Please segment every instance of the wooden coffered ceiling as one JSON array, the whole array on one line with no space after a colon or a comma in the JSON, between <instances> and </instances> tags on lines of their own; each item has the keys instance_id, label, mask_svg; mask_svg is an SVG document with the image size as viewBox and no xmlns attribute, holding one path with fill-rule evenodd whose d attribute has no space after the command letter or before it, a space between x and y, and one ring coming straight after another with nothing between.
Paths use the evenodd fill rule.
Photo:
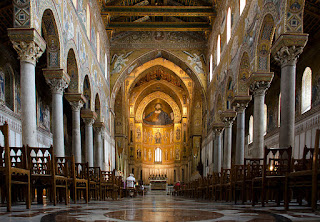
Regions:
<instances>
[{"instance_id":1,"label":"wooden coffered ceiling","mask_svg":"<svg viewBox=\"0 0 320 222\"><path fill-rule=\"evenodd\" d=\"M114 32L129 31L178 31L211 32L212 24L216 16L216 0L101 0L101 14L106 26L106 30Z\"/></svg>"}]
</instances>

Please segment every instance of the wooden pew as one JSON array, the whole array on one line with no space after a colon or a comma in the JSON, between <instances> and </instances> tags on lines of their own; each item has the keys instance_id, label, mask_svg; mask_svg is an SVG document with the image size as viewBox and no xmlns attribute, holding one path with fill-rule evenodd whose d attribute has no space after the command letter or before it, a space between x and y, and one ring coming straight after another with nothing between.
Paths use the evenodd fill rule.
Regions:
<instances>
[{"instance_id":1,"label":"wooden pew","mask_svg":"<svg viewBox=\"0 0 320 222\"><path fill-rule=\"evenodd\" d=\"M232 177L231 184L232 188L231 193L232 191L232 197L236 205L238 198L239 200L242 196L243 189L244 171L245 166L243 165L232 165L231 174L232 172Z\"/></svg>"},{"instance_id":2,"label":"wooden pew","mask_svg":"<svg viewBox=\"0 0 320 222\"><path fill-rule=\"evenodd\" d=\"M64 157L57 158L60 162L65 163L67 167L69 178L68 182L70 185L70 189L72 189L72 191L74 203L77 203L78 197L81 197L82 192L85 200L85 203L88 203L89 199L89 181L88 162L84 163L75 163L74 157L73 155L70 157Z\"/></svg>"},{"instance_id":3,"label":"wooden pew","mask_svg":"<svg viewBox=\"0 0 320 222\"><path fill-rule=\"evenodd\" d=\"M292 147L291 146L287 148L270 148L264 147L264 157L263 166L262 177L258 177L254 178L252 182L253 192L253 196L252 205L254 206L256 202L255 193L261 193L261 200L262 206L265 206L265 202L270 200L275 199L278 205L280 205L281 197L284 192L286 176L286 174L290 172L291 168ZM271 155L271 157L267 156Z\"/></svg>"},{"instance_id":4,"label":"wooden pew","mask_svg":"<svg viewBox=\"0 0 320 222\"><path fill-rule=\"evenodd\" d=\"M101 182L102 190L102 194L103 200L110 197L113 199L115 199L116 195L115 193L117 192L116 187L116 182L115 171L101 171L101 177L102 181Z\"/></svg>"},{"instance_id":5,"label":"wooden pew","mask_svg":"<svg viewBox=\"0 0 320 222\"><path fill-rule=\"evenodd\" d=\"M100 167L89 167L89 200L93 198L97 199L96 200L100 199L101 201L101 184L101 172Z\"/></svg>"},{"instance_id":6,"label":"wooden pew","mask_svg":"<svg viewBox=\"0 0 320 222\"><path fill-rule=\"evenodd\" d=\"M68 180L68 175L63 170L59 168L60 166L56 166L54 155L53 147L44 148L36 147L31 147L27 146L27 150L29 162L32 183L33 185L33 194L35 189L37 189L37 197L38 203L42 203L43 193L43 189L49 189L51 196L51 201L52 199L55 206L57 202L57 196L58 196L61 191L65 193L65 202L67 205L68 199L68 194L67 190L68 186L67 182Z\"/></svg>"},{"instance_id":7,"label":"wooden pew","mask_svg":"<svg viewBox=\"0 0 320 222\"><path fill-rule=\"evenodd\" d=\"M254 178L257 178L262 177L263 165L263 158L244 158L244 172L243 176L242 195L242 204L244 204L248 199L252 201L254 199L253 194L252 182Z\"/></svg>"},{"instance_id":8,"label":"wooden pew","mask_svg":"<svg viewBox=\"0 0 320 222\"><path fill-rule=\"evenodd\" d=\"M313 210L316 210L316 203L318 195L316 190L319 185L318 179L319 175L318 171L319 165L319 138L320 130L317 130L316 135L315 148L309 148L305 146L304 148L303 155L302 159L297 160L293 161L293 165L292 170L286 177L285 190L285 209L288 210L290 201L290 190L293 194L296 198L300 206L302 203L302 199L305 198L312 207Z\"/></svg>"},{"instance_id":9,"label":"wooden pew","mask_svg":"<svg viewBox=\"0 0 320 222\"><path fill-rule=\"evenodd\" d=\"M0 126L0 130L3 134L4 138L4 147L0 147L0 180L1 184L0 185L3 192L4 190L2 197L4 202L4 196L6 199L7 211L10 212L12 208L12 196L13 192L22 194L16 189L12 189L15 187L24 187L24 193L26 197L26 208L30 210L31 204L31 186L30 171L28 168L26 153L26 147L9 147L9 127L6 121L4 125Z\"/></svg>"}]
</instances>

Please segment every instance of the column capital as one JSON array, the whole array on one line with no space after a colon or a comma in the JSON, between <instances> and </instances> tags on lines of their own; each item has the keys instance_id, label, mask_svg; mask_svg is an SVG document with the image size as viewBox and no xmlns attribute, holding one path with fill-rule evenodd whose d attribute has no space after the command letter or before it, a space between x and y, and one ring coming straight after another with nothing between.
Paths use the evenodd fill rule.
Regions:
<instances>
[{"instance_id":1,"label":"column capital","mask_svg":"<svg viewBox=\"0 0 320 222\"><path fill-rule=\"evenodd\" d=\"M81 107L82 108L86 101L86 99L83 94L79 93L65 93L64 95L67 100L70 104L72 109L72 111L80 111Z\"/></svg>"},{"instance_id":2,"label":"column capital","mask_svg":"<svg viewBox=\"0 0 320 222\"><path fill-rule=\"evenodd\" d=\"M93 111L92 111L89 109L85 109L81 110L81 116L86 125L91 125L91 127L97 118L97 114Z\"/></svg>"},{"instance_id":3,"label":"column capital","mask_svg":"<svg viewBox=\"0 0 320 222\"><path fill-rule=\"evenodd\" d=\"M47 69L43 69L43 73L46 80L51 89L52 93L63 94L64 90L68 87L70 81L70 77L69 76L63 69L57 68L45 68Z\"/></svg>"},{"instance_id":4,"label":"column capital","mask_svg":"<svg viewBox=\"0 0 320 222\"><path fill-rule=\"evenodd\" d=\"M232 101L232 103L231 103L233 107L235 107L236 112L243 112L243 110L247 107L249 102L252 100L252 96L248 95L249 96L237 95L236 95Z\"/></svg>"},{"instance_id":5,"label":"column capital","mask_svg":"<svg viewBox=\"0 0 320 222\"><path fill-rule=\"evenodd\" d=\"M46 42L36 30L37 29L31 28L8 28L8 35L13 45L13 48L17 51L20 61L22 61L30 63L35 65L39 57L42 55L46 48Z\"/></svg>"},{"instance_id":6,"label":"column capital","mask_svg":"<svg viewBox=\"0 0 320 222\"><path fill-rule=\"evenodd\" d=\"M215 122L212 124L212 128L216 135L216 137L218 133L219 134L223 131L224 127L224 126L223 122Z\"/></svg>"},{"instance_id":7,"label":"column capital","mask_svg":"<svg viewBox=\"0 0 320 222\"><path fill-rule=\"evenodd\" d=\"M248 80L248 84L250 88L250 91L252 91L254 95L255 96L260 95L264 95L266 90L270 87L270 84L273 78L274 74L271 72L267 72L261 73L255 72L254 74L253 72Z\"/></svg>"},{"instance_id":8,"label":"column capital","mask_svg":"<svg viewBox=\"0 0 320 222\"><path fill-rule=\"evenodd\" d=\"M105 126L104 122L98 122L96 121L93 126L98 132L99 130L99 133L101 133L105 127Z\"/></svg>"},{"instance_id":9,"label":"column capital","mask_svg":"<svg viewBox=\"0 0 320 222\"><path fill-rule=\"evenodd\" d=\"M225 127L231 127L232 124L236 116L236 112L233 110L225 110L227 111L220 112L220 118L222 122L223 122Z\"/></svg>"},{"instance_id":10,"label":"column capital","mask_svg":"<svg viewBox=\"0 0 320 222\"><path fill-rule=\"evenodd\" d=\"M283 67L283 66L292 65L296 65L297 60L299 56L303 51L303 49L305 46L308 40L308 34L300 33L292 33L288 34L284 33L286 34L281 34L278 38L274 43L271 50L272 54L277 62Z\"/></svg>"}]
</instances>

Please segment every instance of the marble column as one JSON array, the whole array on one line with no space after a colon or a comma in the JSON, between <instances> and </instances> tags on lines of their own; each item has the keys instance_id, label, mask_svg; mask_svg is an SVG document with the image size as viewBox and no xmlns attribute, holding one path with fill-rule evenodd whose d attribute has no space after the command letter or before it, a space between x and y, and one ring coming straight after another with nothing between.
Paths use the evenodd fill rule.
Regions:
<instances>
[{"instance_id":1,"label":"marble column","mask_svg":"<svg viewBox=\"0 0 320 222\"><path fill-rule=\"evenodd\" d=\"M253 119L253 147L250 156L254 158L263 158L264 148L264 113L265 95L266 91L269 87L271 81L255 81L250 85L250 89L253 93L254 104Z\"/></svg>"},{"instance_id":2,"label":"marble column","mask_svg":"<svg viewBox=\"0 0 320 222\"><path fill-rule=\"evenodd\" d=\"M75 161L76 163L80 163L82 162L81 155L81 139L80 120L80 109L82 108L83 104L84 103L78 102L70 102L72 111L72 147L73 153L75 157Z\"/></svg>"},{"instance_id":3,"label":"marble column","mask_svg":"<svg viewBox=\"0 0 320 222\"><path fill-rule=\"evenodd\" d=\"M85 126L85 159L87 163L88 161L89 167L93 167L94 166L93 153L93 127L94 119L86 118L85 120L84 118Z\"/></svg>"},{"instance_id":4,"label":"marble column","mask_svg":"<svg viewBox=\"0 0 320 222\"><path fill-rule=\"evenodd\" d=\"M94 125L95 133L94 138L95 136L94 158L94 166L96 167L100 167L102 170L103 162L103 150L102 135L102 131L104 127L102 126L104 126L103 122L96 122Z\"/></svg>"},{"instance_id":5,"label":"marble column","mask_svg":"<svg viewBox=\"0 0 320 222\"><path fill-rule=\"evenodd\" d=\"M224 125L221 123L217 124L214 124L213 129L215 134L214 145L214 161L213 172L218 173L216 172L221 172L222 162L222 154L221 139L221 135Z\"/></svg>"},{"instance_id":6,"label":"marble column","mask_svg":"<svg viewBox=\"0 0 320 222\"><path fill-rule=\"evenodd\" d=\"M236 141L235 160L235 164L239 165L243 165L244 163L244 156L245 136L245 110L248 104L251 99L251 96L236 96L233 101L232 104L234 106L237 113L237 130Z\"/></svg>"},{"instance_id":7,"label":"marble column","mask_svg":"<svg viewBox=\"0 0 320 222\"><path fill-rule=\"evenodd\" d=\"M17 52L19 57L20 63L20 76L21 96L22 136L22 144L32 146L37 146L37 136L36 113L36 99L35 76L35 68L37 60L43 53L46 47L46 43L41 36L35 29L31 28L30 29L26 28L21 29L19 28L9 28L8 33L9 37L13 45L13 47Z\"/></svg>"},{"instance_id":8,"label":"marble column","mask_svg":"<svg viewBox=\"0 0 320 222\"><path fill-rule=\"evenodd\" d=\"M277 41L273 49L274 53L274 57L277 62L281 65L281 80L280 84L281 98L280 128L279 139L279 147L287 147L291 146L294 147L295 118L295 103L296 97L295 93L296 77L296 66L297 60L299 56L302 52L307 40L308 35L302 34L300 35L281 35ZM290 39L295 39L294 43L295 45L289 45L288 43Z\"/></svg>"},{"instance_id":9,"label":"marble column","mask_svg":"<svg viewBox=\"0 0 320 222\"><path fill-rule=\"evenodd\" d=\"M57 157L65 157L64 136L64 132L63 109L63 94L65 89L67 88L70 81L70 78L67 73L65 73L63 69L55 68L46 68L48 69L43 69L43 73L45 77L47 83L50 87L52 94L52 122L53 144L54 152Z\"/></svg>"},{"instance_id":10,"label":"marble column","mask_svg":"<svg viewBox=\"0 0 320 222\"><path fill-rule=\"evenodd\" d=\"M83 106L86 101L85 97L81 94L75 93L65 93L66 98L69 102L71 106L72 112L72 152L75 158L75 162L77 163L81 163L82 162L81 151L81 140L80 119L80 110Z\"/></svg>"},{"instance_id":11,"label":"marble column","mask_svg":"<svg viewBox=\"0 0 320 222\"><path fill-rule=\"evenodd\" d=\"M96 113L90 110L82 110L81 113L81 115L84 121L85 125L85 161L88 162L90 168L94 166L94 162L93 141L93 123L94 123L96 119Z\"/></svg>"},{"instance_id":12,"label":"marble column","mask_svg":"<svg viewBox=\"0 0 320 222\"><path fill-rule=\"evenodd\" d=\"M234 120L236 116L236 112L232 110L228 110L223 112L220 114L220 117L224 124L225 133L224 136L224 146L223 161L222 165L224 169L231 169L231 162L232 142L232 125Z\"/></svg>"},{"instance_id":13,"label":"marble column","mask_svg":"<svg viewBox=\"0 0 320 222\"><path fill-rule=\"evenodd\" d=\"M253 117L254 121L253 122L253 146L254 148L252 152L252 156L256 158L263 158L264 137L264 122L265 122L264 118L264 114L265 94L266 90L269 86L270 85L266 85L266 87L262 87L255 89L253 93L254 101L254 112Z\"/></svg>"}]
</instances>

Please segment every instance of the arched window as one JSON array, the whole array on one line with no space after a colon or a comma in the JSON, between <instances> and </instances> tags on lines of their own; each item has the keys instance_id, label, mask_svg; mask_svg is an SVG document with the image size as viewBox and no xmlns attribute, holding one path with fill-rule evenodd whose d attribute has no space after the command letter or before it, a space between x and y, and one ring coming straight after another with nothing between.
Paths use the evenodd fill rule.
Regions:
<instances>
[{"instance_id":1,"label":"arched window","mask_svg":"<svg viewBox=\"0 0 320 222\"><path fill-rule=\"evenodd\" d=\"M248 137L249 141L248 142L249 144L253 142L253 117L251 114L249 121L249 139Z\"/></svg>"},{"instance_id":2,"label":"arched window","mask_svg":"<svg viewBox=\"0 0 320 222\"><path fill-rule=\"evenodd\" d=\"M220 35L218 35L217 42L217 65L219 65L220 61L220 52L221 48L220 50L221 44Z\"/></svg>"},{"instance_id":3,"label":"arched window","mask_svg":"<svg viewBox=\"0 0 320 222\"><path fill-rule=\"evenodd\" d=\"M155 162L162 162L162 154L161 156L162 153L160 148L156 148L155 153Z\"/></svg>"},{"instance_id":4,"label":"arched window","mask_svg":"<svg viewBox=\"0 0 320 222\"><path fill-rule=\"evenodd\" d=\"M229 6L227 14L227 45L231 37L231 9Z\"/></svg>"},{"instance_id":5,"label":"arched window","mask_svg":"<svg viewBox=\"0 0 320 222\"><path fill-rule=\"evenodd\" d=\"M100 61L100 34L101 33L97 32L97 57L99 63Z\"/></svg>"},{"instance_id":6,"label":"arched window","mask_svg":"<svg viewBox=\"0 0 320 222\"><path fill-rule=\"evenodd\" d=\"M266 135L267 131L267 106L268 105L264 104L264 135Z\"/></svg>"},{"instance_id":7,"label":"arched window","mask_svg":"<svg viewBox=\"0 0 320 222\"><path fill-rule=\"evenodd\" d=\"M311 68L307 67L304 72L303 74L302 81L302 87L301 94L302 92L301 101L301 112L302 114L306 112L311 109L312 90L312 72Z\"/></svg>"},{"instance_id":8,"label":"arched window","mask_svg":"<svg viewBox=\"0 0 320 222\"><path fill-rule=\"evenodd\" d=\"M108 82L108 72L107 74L108 70L108 57L106 52L105 55L105 77L107 80Z\"/></svg>"},{"instance_id":9,"label":"arched window","mask_svg":"<svg viewBox=\"0 0 320 222\"><path fill-rule=\"evenodd\" d=\"M78 1L77 3L78 0L72 0L73 4L75 8L76 9L77 9L77 5Z\"/></svg>"},{"instance_id":10,"label":"arched window","mask_svg":"<svg viewBox=\"0 0 320 222\"><path fill-rule=\"evenodd\" d=\"M86 17L87 21L86 19L87 27L86 25L87 31L87 35L90 41L90 34L91 26L91 22L90 7L88 3L87 5Z\"/></svg>"},{"instance_id":11,"label":"arched window","mask_svg":"<svg viewBox=\"0 0 320 222\"><path fill-rule=\"evenodd\" d=\"M281 93L279 94L278 105L278 127L280 127L280 123L281 111Z\"/></svg>"},{"instance_id":12,"label":"arched window","mask_svg":"<svg viewBox=\"0 0 320 222\"><path fill-rule=\"evenodd\" d=\"M239 6L240 11L240 15L241 15L246 5L246 0L240 0L240 8Z\"/></svg>"},{"instance_id":13,"label":"arched window","mask_svg":"<svg viewBox=\"0 0 320 222\"><path fill-rule=\"evenodd\" d=\"M213 56L211 53L210 58L210 83L213 77Z\"/></svg>"}]
</instances>

